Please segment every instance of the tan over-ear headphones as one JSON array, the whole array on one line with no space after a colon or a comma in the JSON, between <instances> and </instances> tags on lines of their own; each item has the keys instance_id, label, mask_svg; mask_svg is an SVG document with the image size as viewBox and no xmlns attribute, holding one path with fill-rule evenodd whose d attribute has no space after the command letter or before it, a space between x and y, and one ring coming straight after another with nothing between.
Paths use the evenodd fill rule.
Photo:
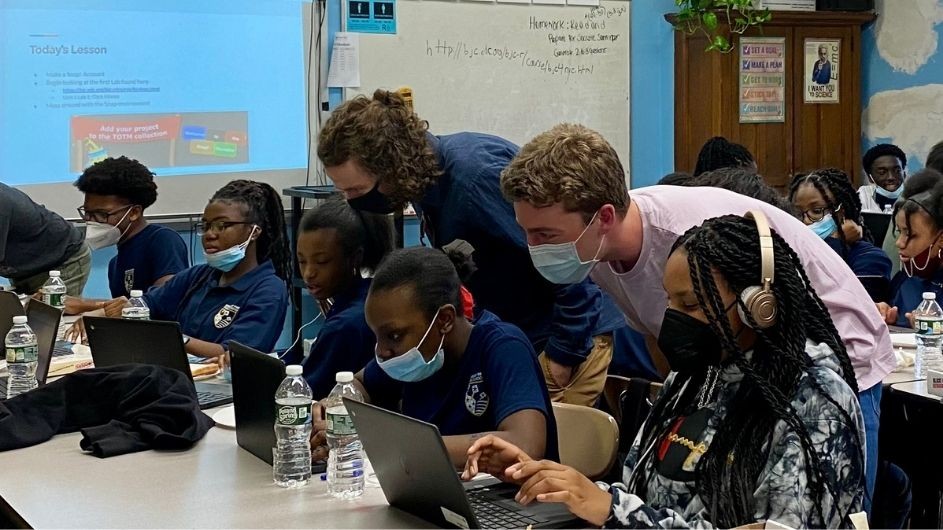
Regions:
<instances>
[{"instance_id":1,"label":"tan over-ear headphones","mask_svg":"<svg viewBox=\"0 0 943 530\"><path fill-rule=\"evenodd\" d=\"M748 219L753 219L756 224L760 244L761 272L760 285L746 287L740 294L742 305L738 305L738 310L741 320L748 326L760 329L765 329L774 325L776 321L778 306L776 298L772 290L772 286L774 279L774 259L773 242L768 220L764 213L758 210L750 210L744 215ZM752 316L755 326L750 324L750 320L745 315L744 308Z\"/></svg>"}]
</instances>

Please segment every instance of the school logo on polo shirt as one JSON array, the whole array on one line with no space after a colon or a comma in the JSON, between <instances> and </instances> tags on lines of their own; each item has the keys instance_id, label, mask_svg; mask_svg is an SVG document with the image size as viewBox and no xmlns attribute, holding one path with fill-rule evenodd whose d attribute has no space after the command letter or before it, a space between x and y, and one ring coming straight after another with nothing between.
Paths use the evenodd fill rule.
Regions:
<instances>
[{"instance_id":1,"label":"school logo on polo shirt","mask_svg":"<svg viewBox=\"0 0 943 530\"><path fill-rule=\"evenodd\" d=\"M489 402L489 397L483 389L483 380L482 373L479 372L472 375L469 380L465 398L465 405L468 412L475 416L481 416L486 412Z\"/></svg>"},{"instance_id":2,"label":"school logo on polo shirt","mask_svg":"<svg viewBox=\"0 0 943 530\"><path fill-rule=\"evenodd\" d=\"M135 269L131 268L124 271L124 285L125 289L128 294L133 290L134 280L134 275Z\"/></svg>"},{"instance_id":3,"label":"school logo on polo shirt","mask_svg":"<svg viewBox=\"0 0 943 530\"><path fill-rule=\"evenodd\" d=\"M228 304L222 307L214 317L214 324L217 329L222 329L228 327L232 322L236 316L240 308L239 306Z\"/></svg>"}]
</instances>

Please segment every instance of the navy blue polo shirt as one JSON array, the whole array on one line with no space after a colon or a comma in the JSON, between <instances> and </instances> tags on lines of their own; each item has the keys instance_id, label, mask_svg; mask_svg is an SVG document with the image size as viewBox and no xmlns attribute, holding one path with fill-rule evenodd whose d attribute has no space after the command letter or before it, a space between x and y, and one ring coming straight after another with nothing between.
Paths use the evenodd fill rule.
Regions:
<instances>
[{"instance_id":1,"label":"navy blue polo shirt","mask_svg":"<svg viewBox=\"0 0 943 530\"><path fill-rule=\"evenodd\" d=\"M220 344L228 349L228 341L235 341L264 352L272 352L284 326L288 302L287 288L283 280L278 277L270 260L266 260L230 285L219 286L221 272L206 265L197 265L177 274L165 284L150 290L144 297L153 319L179 321L183 333L201 340Z\"/></svg>"},{"instance_id":2,"label":"navy blue polo shirt","mask_svg":"<svg viewBox=\"0 0 943 530\"><path fill-rule=\"evenodd\" d=\"M364 385L374 404L393 410L399 409L405 415L436 425L443 436L472 434L497 430L500 423L509 416L522 410L533 409L544 413L547 425L547 439L544 459L558 460L557 430L545 381L530 341L516 326L500 321L491 313L484 310L476 321L464 353L457 366L446 365L431 377L415 383L401 383L387 376L374 358L364 369Z\"/></svg>"},{"instance_id":3,"label":"navy blue polo shirt","mask_svg":"<svg viewBox=\"0 0 943 530\"><path fill-rule=\"evenodd\" d=\"M332 306L325 316L325 320L307 358L303 364L303 373L310 386L316 399L326 397L335 385L336 373L343 371L360 372L375 355L376 338L366 323L364 315L364 305L370 283L370 279L361 279L349 290L334 297Z\"/></svg>"},{"instance_id":4,"label":"navy blue polo shirt","mask_svg":"<svg viewBox=\"0 0 943 530\"><path fill-rule=\"evenodd\" d=\"M109 285L112 297L130 296L130 290L141 290L145 292L152 287L159 278L169 275L174 275L188 267L189 263L186 244L177 232L164 226L148 224L143 230L131 238L117 245L117 255L110 260L108 268Z\"/></svg>"},{"instance_id":5,"label":"navy blue polo shirt","mask_svg":"<svg viewBox=\"0 0 943 530\"><path fill-rule=\"evenodd\" d=\"M891 298L890 306L898 308L898 318L896 325L904 327L911 327L906 314L915 310L923 300L922 296L924 292L935 292L939 304L943 299L943 267L935 273L932 279L927 280L914 276L909 278L903 270L897 273L891 283Z\"/></svg>"}]
</instances>

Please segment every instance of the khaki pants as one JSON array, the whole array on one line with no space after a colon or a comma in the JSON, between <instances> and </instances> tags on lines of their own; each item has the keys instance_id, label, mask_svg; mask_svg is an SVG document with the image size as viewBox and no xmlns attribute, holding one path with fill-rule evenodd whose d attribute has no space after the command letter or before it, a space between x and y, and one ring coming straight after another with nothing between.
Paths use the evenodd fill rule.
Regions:
<instances>
[{"instance_id":1,"label":"khaki pants","mask_svg":"<svg viewBox=\"0 0 943 530\"><path fill-rule=\"evenodd\" d=\"M67 287L67 294L71 296L80 297L90 274L91 264L91 256L89 246L83 243L80 249L59 266L61 277ZM11 285L16 292L31 295L39 291L48 278L48 271L43 271L33 276L17 280L11 280Z\"/></svg>"},{"instance_id":2,"label":"khaki pants","mask_svg":"<svg viewBox=\"0 0 943 530\"><path fill-rule=\"evenodd\" d=\"M594 338L594 345L586 360L575 368L570 383L565 387L560 387L555 383L551 374L546 353L541 353L538 358L541 367L543 371L551 400L557 402L588 406L593 406L603 390L606 380L608 368L612 357L613 347L613 341L611 335L599 335Z\"/></svg>"}]
</instances>

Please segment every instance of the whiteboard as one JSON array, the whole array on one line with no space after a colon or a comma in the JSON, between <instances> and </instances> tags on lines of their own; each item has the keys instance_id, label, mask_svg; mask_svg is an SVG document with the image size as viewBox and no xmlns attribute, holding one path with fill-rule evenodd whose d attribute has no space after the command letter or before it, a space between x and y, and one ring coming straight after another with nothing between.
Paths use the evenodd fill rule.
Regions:
<instances>
[{"instance_id":1,"label":"whiteboard","mask_svg":"<svg viewBox=\"0 0 943 530\"><path fill-rule=\"evenodd\" d=\"M405 85L412 88L416 113L430 123L430 132L437 134L472 131L498 135L521 145L559 122L577 122L602 133L618 153L627 172L629 165L629 5L628 1L603 0L599 7L422 0L400 0L396 35L360 34L360 59L361 87L344 91L347 98L372 93L376 88L395 89Z\"/></svg>"}]
</instances>

